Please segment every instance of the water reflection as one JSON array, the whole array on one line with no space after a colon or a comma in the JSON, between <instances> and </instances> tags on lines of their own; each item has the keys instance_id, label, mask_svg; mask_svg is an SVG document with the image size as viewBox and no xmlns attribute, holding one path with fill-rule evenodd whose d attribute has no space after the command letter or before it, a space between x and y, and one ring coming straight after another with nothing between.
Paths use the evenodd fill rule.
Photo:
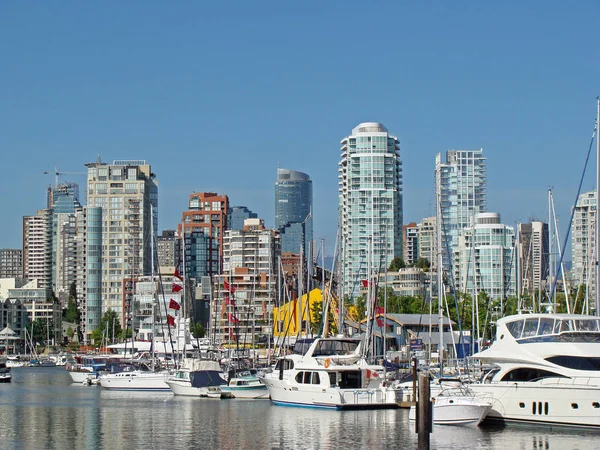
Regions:
<instances>
[{"instance_id":1,"label":"water reflection","mask_svg":"<svg viewBox=\"0 0 600 450\"><path fill-rule=\"evenodd\" d=\"M176 397L168 393L105 392L102 388L73 385L63 368L21 368L13 370L13 383L0 385L0 449L27 448L63 449L68 448L110 449L115 448L155 448L184 449L197 448L246 449L369 448L416 448L417 439L413 424L409 424L407 410L357 411L344 412L301 408L280 407L263 400L218 400ZM544 428L470 428L437 426L431 437L431 449L451 449L462 448L510 450L579 450L596 448L597 434L557 431Z\"/></svg>"}]
</instances>

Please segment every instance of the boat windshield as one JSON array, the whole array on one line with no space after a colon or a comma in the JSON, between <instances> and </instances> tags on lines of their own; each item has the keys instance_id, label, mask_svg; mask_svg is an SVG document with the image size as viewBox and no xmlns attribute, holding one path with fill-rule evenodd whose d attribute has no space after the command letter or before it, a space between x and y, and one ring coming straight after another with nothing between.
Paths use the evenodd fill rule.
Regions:
<instances>
[{"instance_id":1,"label":"boat windshield","mask_svg":"<svg viewBox=\"0 0 600 450\"><path fill-rule=\"evenodd\" d=\"M545 359L550 362L558 365L564 367L577 370L596 371L600 371L600 358L594 357L587 357L564 355L560 355L551 357Z\"/></svg>"},{"instance_id":2,"label":"boat windshield","mask_svg":"<svg viewBox=\"0 0 600 450\"><path fill-rule=\"evenodd\" d=\"M345 355L350 355L356 352L359 345L360 341L356 340L342 339L328 339L318 341L314 349L312 356L322 356Z\"/></svg>"},{"instance_id":3,"label":"boat windshield","mask_svg":"<svg viewBox=\"0 0 600 450\"><path fill-rule=\"evenodd\" d=\"M543 317L533 317L529 318L523 318L506 323L507 331L517 340L524 342L600 342L600 320L596 318L580 318L582 319Z\"/></svg>"}]
</instances>

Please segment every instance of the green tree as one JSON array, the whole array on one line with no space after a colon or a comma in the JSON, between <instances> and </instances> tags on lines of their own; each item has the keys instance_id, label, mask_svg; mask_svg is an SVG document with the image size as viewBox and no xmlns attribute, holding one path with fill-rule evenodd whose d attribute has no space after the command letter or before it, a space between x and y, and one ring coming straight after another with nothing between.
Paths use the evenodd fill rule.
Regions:
<instances>
[{"instance_id":1,"label":"green tree","mask_svg":"<svg viewBox=\"0 0 600 450\"><path fill-rule=\"evenodd\" d=\"M41 343L45 342L48 338L48 336L52 337L53 335L54 329L52 321L44 319L36 319L36 320L27 324L26 327L29 336L30 336L34 343Z\"/></svg>"},{"instance_id":2,"label":"green tree","mask_svg":"<svg viewBox=\"0 0 600 450\"><path fill-rule=\"evenodd\" d=\"M122 330L119 318L116 312L109 308L102 317L98 328L97 328L92 332L91 336L95 343L100 343L104 336L108 335L109 337L122 335Z\"/></svg>"},{"instance_id":3,"label":"green tree","mask_svg":"<svg viewBox=\"0 0 600 450\"><path fill-rule=\"evenodd\" d=\"M324 324L323 321L323 305L322 301L313 301L311 308L311 330L314 335L319 335L322 333ZM329 325L329 334L335 335L338 331L337 326L335 323L333 311L329 307L327 316Z\"/></svg>"},{"instance_id":4,"label":"green tree","mask_svg":"<svg viewBox=\"0 0 600 450\"><path fill-rule=\"evenodd\" d=\"M389 271L393 272L397 272L399 269L404 268L406 267L405 263L403 259L399 257L394 257L390 264L389 269Z\"/></svg>"},{"instance_id":5,"label":"green tree","mask_svg":"<svg viewBox=\"0 0 600 450\"><path fill-rule=\"evenodd\" d=\"M63 320L70 323L78 324L80 317L80 312L74 299L69 298L67 308L63 310Z\"/></svg>"},{"instance_id":6,"label":"green tree","mask_svg":"<svg viewBox=\"0 0 600 450\"><path fill-rule=\"evenodd\" d=\"M204 338L206 334L206 331L204 327L198 322L192 322L194 323L190 323L190 332L195 339L197 340L197 345L199 349L199 339Z\"/></svg>"},{"instance_id":7,"label":"green tree","mask_svg":"<svg viewBox=\"0 0 600 450\"><path fill-rule=\"evenodd\" d=\"M75 336L75 331L72 327L68 327L66 331L66 334L70 341L71 339L72 341L74 334Z\"/></svg>"},{"instance_id":8,"label":"green tree","mask_svg":"<svg viewBox=\"0 0 600 450\"><path fill-rule=\"evenodd\" d=\"M423 269L426 272L430 271L429 270L431 265L430 261L426 258L420 258L416 261L415 266L415 267Z\"/></svg>"}]
</instances>

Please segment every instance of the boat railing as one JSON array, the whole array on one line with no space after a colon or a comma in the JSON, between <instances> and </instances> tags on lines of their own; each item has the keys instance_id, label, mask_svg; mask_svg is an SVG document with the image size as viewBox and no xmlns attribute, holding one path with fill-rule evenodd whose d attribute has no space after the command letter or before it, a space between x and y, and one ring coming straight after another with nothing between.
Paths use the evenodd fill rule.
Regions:
<instances>
[{"instance_id":1,"label":"boat railing","mask_svg":"<svg viewBox=\"0 0 600 450\"><path fill-rule=\"evenodd\" d=\"M545 378L540 380L540 384L545 385L570 386L591 386L595 387L600 386L600 377L575 377L571 378L562 377L558 378Z\"/></svg>"}]
</instances>

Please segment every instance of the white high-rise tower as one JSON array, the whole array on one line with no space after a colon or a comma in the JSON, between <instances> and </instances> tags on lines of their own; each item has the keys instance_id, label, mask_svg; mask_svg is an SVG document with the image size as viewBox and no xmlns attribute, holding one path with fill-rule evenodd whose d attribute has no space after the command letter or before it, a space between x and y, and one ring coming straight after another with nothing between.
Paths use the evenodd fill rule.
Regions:
<instances>
[{"instance_id":1,"label":"white high-rise tower","mask_svg":"<svg viewBox=\"0 0 600 450\"><path fill-rule=\"evenodd\" d=\"M352 130L352 134L341 141L341 158L339 164L339 209L341 278L343 294L349 296L358 294L359 288L356 284L370 277L368 270L374 273L385 270L396 256L402 258L402 235L403 213L402 180L402 165L400 157L400 147L398 138L389 134L387 129L380 123L368 122L360 124Z\"/></svg>"}]
</instances>

